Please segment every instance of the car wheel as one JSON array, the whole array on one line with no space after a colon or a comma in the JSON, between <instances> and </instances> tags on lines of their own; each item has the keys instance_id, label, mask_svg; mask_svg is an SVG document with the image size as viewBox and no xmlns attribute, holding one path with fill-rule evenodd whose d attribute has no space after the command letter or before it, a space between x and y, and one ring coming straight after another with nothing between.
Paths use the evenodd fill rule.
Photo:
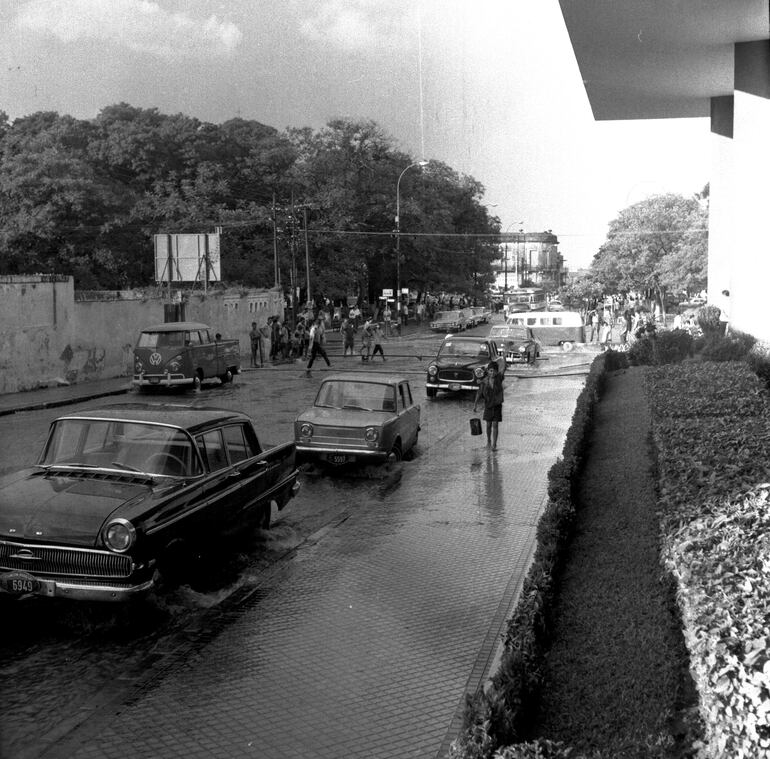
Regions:
<instances>
[{"instance_id":1,"label":"car wheel","mask_svg":"<svg viewBox=\"0 0 770 759\"><path fill-rule=\"evenodd\" d=\"M197 392L201 390L201 383L202 385L201 379L200 372L197 372L193 379L192 387L194 392Z\"/></svg>"},{"instance_id":2,"label":"car wheel","mask_svg":"<svg viewBox=\"0 0 770 759\"><path fill-rule=\"evenodd\" d=\"M231 370L227 369L225 373L219 378L223 384L231 383L233 380L233 374Z\"/></svg>"},{"instance_id":3,"label":"car wheel","mask_svg":"<svg viewBox=\"0 0 770 759\"><path fill-rule=\"evenodd\" d=\"M566 342L561 343L561 348L563 352L570 352L573 348L573 343L569 341L564 341Z\"/></svg>"},{"instance_id":4,"label":"car wheel","mask_svg":"<svg viewBox=\"0 0 770 759\"><path fill-rule=\"evenodd\" d=\"M426 392L428 398L435 398L438 392L437 388L428 388L427 387Z\"/></svg>"},{"instance_id":5,"label":"car wheel","mask_svg":"<svg viewBox=\"0 0 770 759\"><path fill-rule=\"evenodd\" d=\"M403 457L400 441L396 441L393 446L389 454L389 462L396 463L402 461Z\"/></svg>"},{"instance_id":6,"label":"car wheel","mask_svg":"<svg viewBox=\"0 0 770 759\"><path fill-rule=\"evenodd\" d=\"M412 461L415 457L415 448L417 444L418 440L418 433L416 433L414 441L412 447L407 451L403 452L403 461Z\"/></svg>"}]
</instances>

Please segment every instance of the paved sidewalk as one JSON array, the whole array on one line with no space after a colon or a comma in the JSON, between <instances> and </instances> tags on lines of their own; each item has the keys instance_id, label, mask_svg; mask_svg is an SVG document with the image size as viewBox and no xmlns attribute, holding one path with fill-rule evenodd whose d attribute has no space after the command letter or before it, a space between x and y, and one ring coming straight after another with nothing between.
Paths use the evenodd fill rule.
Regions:
<instances>
[{"instance_id":1,"label":"paved sidewalk","mask_svg":"<svg viewBox=\"0 0 770 759\"><path fill-rule=\"evenodd\" d=\"M107 396L126 394L132 389L131 380L127 377L117 377L68 385L56 386L16 393L0 394L0 416L17 413L23 411L43 409L73 404Z\"/></svg>"}]
</instances>

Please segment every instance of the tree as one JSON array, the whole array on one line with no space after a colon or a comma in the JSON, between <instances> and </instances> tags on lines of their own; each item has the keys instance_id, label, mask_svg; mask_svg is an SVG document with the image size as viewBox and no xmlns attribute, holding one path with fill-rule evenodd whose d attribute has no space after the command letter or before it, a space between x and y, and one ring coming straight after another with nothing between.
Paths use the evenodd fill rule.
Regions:
<instances>
[{"instance_id":1,"label":"tree","mask_svg":"<svg viewBox=\"0 0 770 759\"><path fill-rule=\"evenodd\" d=\"M677 194L665 194L651 197L627 208L611 223L607 239L595 256L591 267L595 278L603 283L607 292L622 292L647 289L651 287L674 291L705 286L707 265L707 207L701 195L689 199Z\"/></svg>"}]
</instances>

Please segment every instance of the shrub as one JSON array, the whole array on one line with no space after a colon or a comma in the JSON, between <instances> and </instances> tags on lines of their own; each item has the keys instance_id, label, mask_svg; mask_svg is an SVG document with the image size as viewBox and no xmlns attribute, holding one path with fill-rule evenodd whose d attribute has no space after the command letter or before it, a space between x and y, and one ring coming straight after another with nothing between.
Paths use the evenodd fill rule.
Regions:
<instances>
[{"instance_id":1,"label":"shrub","mask_svg":"<svg viewBox=\"0 0 770 759\"><path fill-rule=\"evenodd\" d=\"M697 313L697 321L702 330L705 334L718 332L722 329L720 323L719 318L722 310L713 305L708 305L700 308Z\"/></svg>"},{"instance_id":2,"label":"shrub","mask_svg":"<svg viewBox=\"0 0 770 759\"><path fill-rule=\"evenodd\" d=\"M690 355L693 349L693 337L685 330L679 329L661 331L654 342L654 349L655 363L659 365L675 363L679 363Z\"/></svg>"},{"instance_id":3,"label":"shrub","mask_svg":"<svg viewBox=\"0 0 770 759\"><path fill-rule=\"evenodd\" d=\"M655 362L654 338L645 336L634 341L631 345L628 351L628 356L629 362L633 365L653 365Z\"/></svg>"},{"instance_id":4,"label":"shrub","mask_svg":"<svg viewBox=\"0 0 770 759\"><path fill-rule=\"evenodd\" d=\"M770 344L762 343L756 343L746 358L747 363L751 370L755 372L769 390L770 388Z\"/></svg>"},{"instance_id":5,"label":"shrub","mask_svg":"<svg viewBox=\"0 0 770 759\"><path fill-rule=\"evenodd\" d=\"M700 354L704 360L715 361L739 361L747 358L756 340L751 336L744 333L736 332L725 335L712 332L704 334L703 338L699 339L698 344Z\"/></svg>"}]
</instances>

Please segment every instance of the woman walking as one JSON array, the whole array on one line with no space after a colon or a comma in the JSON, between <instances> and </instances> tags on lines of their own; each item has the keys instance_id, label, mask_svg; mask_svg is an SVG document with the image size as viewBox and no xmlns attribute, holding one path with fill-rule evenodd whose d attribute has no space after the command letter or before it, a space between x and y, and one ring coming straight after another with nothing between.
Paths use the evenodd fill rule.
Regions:
<instances>
[{"instance_id":1,"label":"woman walking","mask_svg":"<svg viewBox=\"0 0 770 759\"><path fill-rule=\"evenodd\" d=\"M490 362L487 367L487 374L479 385L474 402L473 411L476 412L478 403L481 398L484 404L483 419L486 423L487 447L496 450L498 438L499 424L502 420L502 406L504 401L503 384L503 379L506 367L504 362L501 369L496 362Z\"/></svg>"}]
</instances>

